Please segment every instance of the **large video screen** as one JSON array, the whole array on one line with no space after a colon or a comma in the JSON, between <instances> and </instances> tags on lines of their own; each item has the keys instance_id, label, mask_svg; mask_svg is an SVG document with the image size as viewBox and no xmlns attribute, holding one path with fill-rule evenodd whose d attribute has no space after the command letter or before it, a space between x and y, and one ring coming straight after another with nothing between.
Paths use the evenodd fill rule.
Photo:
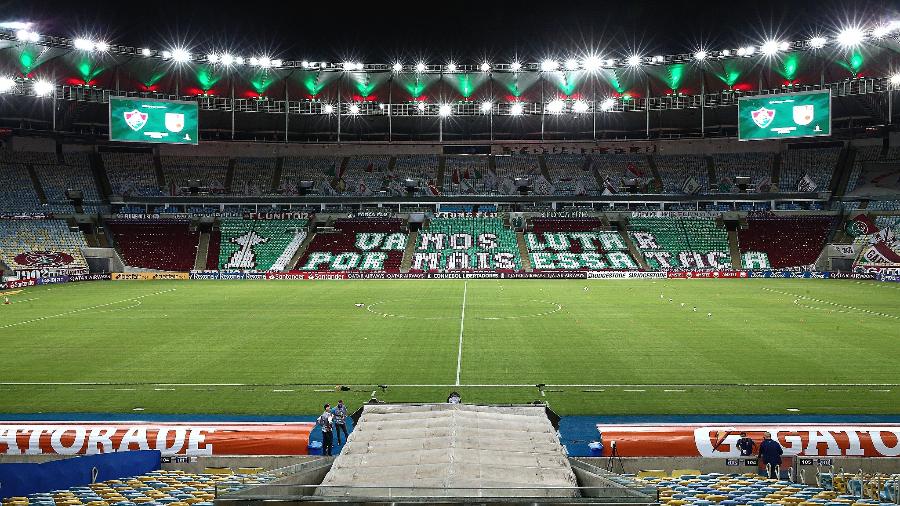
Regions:
<instances>
[{"instance_id":1,"label":"large video screen","mask_svg":"<svg viewBox=\"0 0 900 506\"><path fill-rule=\"evenodd\" d=\"M110 97L109 106L109 129L111 141L177 144L198 144L198 106L197 102L175 101L126 97Z\"/></svg>"},{"instance_id":2,"label":"large video screen","mask_svg":"<svg viewBox=\"0 0 900 506\"><path fill-rule=\"evenodd\" d=\"M738 136L740 141L780 138L793 138L831 135L831 90L814 91L745 97L740 98L738 104Z\"/></svg>"}]
</instances>

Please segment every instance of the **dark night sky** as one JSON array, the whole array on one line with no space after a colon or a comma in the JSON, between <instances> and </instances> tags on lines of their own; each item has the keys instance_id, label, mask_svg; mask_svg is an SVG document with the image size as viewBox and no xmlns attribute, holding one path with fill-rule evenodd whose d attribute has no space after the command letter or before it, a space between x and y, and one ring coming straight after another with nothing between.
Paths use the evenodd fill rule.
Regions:
<instances>
[{"instance_id":1,"label":"dark night sky","mask_svg":"<svg viewBox=\"0 0 900 506\"><path fill-rule=\"evenodd\" d=\"M376 1L372 3L291 1L281 2L203 2L177 1L136 2L96 0L0 0L0 19L5 20L29 20L37 23L39 32L73 37L86 33L104 34L107 41L166 50L171 42L181 41L200 54L219 47L246 56L265 53L284 59L392 61L399 57L409 63L419 59L440 64L450 56L463 63L486 57L493 61L510 61L517 53L524 59L538 59L545 56L563 57L593 45L604 55L622 56L639 48L643 54L689 52L702 43L712 49L759 43L764 36L775 33L792 40L807 36L815 28L837 27L850 20L868 22L899 17L900 1L822 0L741 1L725 0L719 2L579 1L438 2Z\"/></svg>"}]
</instances>

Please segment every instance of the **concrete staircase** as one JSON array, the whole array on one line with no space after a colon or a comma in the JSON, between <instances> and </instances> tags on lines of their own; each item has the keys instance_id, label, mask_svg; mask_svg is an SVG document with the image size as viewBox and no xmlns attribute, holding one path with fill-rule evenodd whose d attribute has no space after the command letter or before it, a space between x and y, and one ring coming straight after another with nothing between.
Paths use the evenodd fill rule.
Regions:
<instances>
[{"instance_id":1,"label":"concrete staircase","mask_svg":"<svg viewBox=\"0 0 900 506\"><path fill-rule=\"evenodd\" d=\"M26 167L36 193L37 193L39 200L42 204L46 204L47 200L46 195L43 189L36 172L32 164L27 164Z\"/></svg>"},{"instance_id":2,"label":"concrete staircase","mask_svg":"<svg viewBox=\"0 0 900 506\"><path fill-rule=\"evenodd\" d=\"M741 258L737 230L729 230L728 235L729 247L731 255L731 261L732 269L742 269L742 260Z\"/></svg>"},{"instance_id":3,"label":"concrete staircase","mask_svg":"<svg viewBox=\"0 0 900 506\"><path fill-rule=\"evenodd\" d=\"M413 232L408 235L407 244L401 261L400 268L400 273L408 273L412 262L418 238L419 232Z\"/></svg>"},{"instance_id":4,"label":"concrete staircase","mask_svg":"<svg viewBox=\"0 0 900 506\"><path fill-rule=\"evenodd\" d=\"M286 265L286 270L295 270L298 263L305 253L313 239L316 234L315 232L309 232L307 236L294 253L290 260Z\"/></svg>"},{"instance_id":5,"label":"concrete staircase","mask_svg":"<svg viewBox=\"0 0 900 506\"><path fill-rule=\"evenodd\" d=\"M646 260L639 250L633 242L627 231L626 224L622 221L617 221L617 228L632 257L637 263L642 270L650 270L649 266L646 261Z\"/></svg>"},{"instance_id":6,"label":"concrete staircase","mask_svg":"<svg viewBox=\"0 0 900 506\"><path fill-rule=\"evenodd\" d=\"M194 267L195 270L204 270L206 267L207 259L209 251L210 237L210 232L201 232L199 239L195 260Z\"/></svg>"},{"instance_id":7,"label":"concrete staircase","mask_svg":"<svg viewBox=\"0 0 900 506\"><path fill-rule=\"evenodd\" d=\"M520 255L522 268L527 272L532 272L533 268L525 241L523 232L517 232L516 234L518 247Z\"/></svg>"}]
</instances>

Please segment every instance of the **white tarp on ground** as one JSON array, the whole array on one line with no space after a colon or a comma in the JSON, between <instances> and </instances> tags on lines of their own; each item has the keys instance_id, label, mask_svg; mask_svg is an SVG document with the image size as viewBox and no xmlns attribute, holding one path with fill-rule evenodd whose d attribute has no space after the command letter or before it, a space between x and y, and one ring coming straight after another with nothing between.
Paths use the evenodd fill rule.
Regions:
<instances>
[{"instance_id":1,"label":"white tarp on ground","mask_svg":"<svg viewBox=\"0 0 900 506\"><path fill-rule=\"evenodd\" d=\"M503 407L454 404L426 404L422 405L366 405L360 420L318 490L318 495L362 497L492 496L515 497L572 497L577 495L575 477L556 433L542 407Z\"/></svg>"}]
</instances>

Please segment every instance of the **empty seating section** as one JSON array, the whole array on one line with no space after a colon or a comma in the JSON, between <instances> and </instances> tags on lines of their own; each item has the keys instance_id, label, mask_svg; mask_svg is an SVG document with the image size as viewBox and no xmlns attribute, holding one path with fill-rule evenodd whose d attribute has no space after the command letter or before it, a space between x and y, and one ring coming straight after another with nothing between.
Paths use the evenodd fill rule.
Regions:
<instances>
[{"instance_id":1,"label":"empty seating section","mask_svg":"<svg viewBox=\"0 0 900 506\"><path fill-rule=\"evenodd\" d=\"M879 230L890 229L894 231L895 235L900 236L900 216L877 216L875 219L875 223Z\"/></svg>"},{"instance_id":2,"label":"empty seating section","mask_svg":"<svg viewBox=\"0 0 900 506\"><path fill-rule=\"evenodd\" d=\"M593 171L594 163L586 155L576 154L553 154L544 156L547 170L551 177L550 181L554 186L556 195L586 195L599 193L596 178Z\"/></svg>"},{"instance_id":3,"label":"empty seating section","mask_svg":"<svg viewBox=\"0 0 900 506\"><path fill-rule=\"evenodd\" d=\"M879 201L870 201L867 207L867 210L886 211L900 211L900 200L881 200Z\"/></svg>"},{"instance_id":4,"label":"empty seating section","mask_svg":"<svg viewBox=\"0 0 900 506\"><path fill-rule=\"evenodd\" d=\"M832 174L836 167L842 148L837 148L789 149L782 154L781 161L780 179L778 185L779 190L783 192L797 192L798 184L805 174L808 174L817 187L817 191L827 191L831 182Z\"/></svg>"},{"instance_id":5,"label":"empty seating section","mask_svg":"<svg viewBox=\"0 0 900 506\"><path fill-rule=\"evenodd\" d=\"M814 264L825 245L829 232L834 223L834 218L825 216L749 216L747 220L747 228L738 229L738 238L744 268L787 268L804 267Z\"/></svg>"},{"instance_id":6,"label":"empty seating section","mask_svg":"<svg viewBox=\"0 0 900 506\"><path fill-rule=\"evenodd\" d=\"M197 156L161 156L160 159L165 179L166 187L177 194L190 185L190 181L199 181L200 187L208 187L213 193L224 193L229 160L225 157Z\"/></svg>"},{"instance_id":7,"label":"empty seating section","mask_svg":"<svg viewBox=\"0 0 900 506\"><path fill-rule=\"evenodd\" d=\"M72 232L64 220L0 220L0 257L7 266L14 270L42 269L55 270L87 270L87 265L81 249L87 245L81 232Z\"/></svg>"},{"instance_id":8,"label":"empty seating section","mask_svg":"<svg viewBox=\"0 0 900 506\"><path fill-rule=\"evenodd\" d=\"M23 497L13 497L4 499L4 504L11 506L66 506L85 505L100 506L104 505L131 506L142 504L149 505L198 506L213 506L216 495L227 492L241 490L249 486L269 483L283 476L277 472L263 472L258 468L250 468L238 469L234 475L230 469L224 468L229 472L218 474L198 474L175 470L160 470L137 476L100 482L43 493L36 493Z\"/></svg>"},{"instance_id":9,"label":"empty seating section","mask_svg":"<svg viewBox=\"0 0 900 506\"><path fill-rule=\"evenodd\" d=\"M644 256L651 269L708 270L727 269L731 268L730 252L727 232L725 228L712 218L640 217L632 217L628 225L629 233L635 245Z\"/></svg>"},{"instance_id":10,"label":"empty seating section","mask_svg":"<svg viewBox=\"0 0 900 506\"><path fill-rule=\"evenodd\" d=\"M81 190L84 203L97 205L101 200L90 166L90 161L88 155L81 153L66 153L63 157L63 164L59 163L55 160L47 164L34 164L33 166L47 200L49 204L62 205L71 210L71 204L65 194L67 189Z\"/></svg>"},{"instance_id":11,"label":"empty seating section","mask_svg":"<svg viewBox=\"0 0 900 506\"><path fill-rule=\"evenodd\" d=\"M655 161L663 186L663 193L682 193L686 181L693 177L699 186L698 193L706 193L709 189L707 163L704 157L700 155L656 155Z\"/></svg>"},{"instance_id":12,"label":"empty seating section","mask_svg":"<svg viewBox=\"0 0 900 506\"><path fill-rule=\"evenodd\" d=\"M28 164L37 163L44 163L55 160L55 154L41 153L29 153L5 151L0 151L0 203L4 212L43 212L40 200L28 171Z\"/></svg>"},{"instance_id":13,"label":"empty seating section","mask_svg":"<svg viewBox=\"0 0 900 506\"><path fill-rule=\"evenodd\" d=\"M639 267L629 255L627 245L618 231L601 231L602 222L597 218L570 219L534 218L531 222L532 230L524 234L525 241L534 270L576 270L635 269Z\"/></svg>"},{"instance_id":14,"label":"empty seating section","mask_svg":"<svg viewBox=\"0 0 900 506\"><path fill-rule=\"evenodd\" d=\"M648 164L648 160L646 155L634 154L591 154L590 157L590 163L597 172L602 182L608 177L616 188L619 188L623 179L638 178L642 184L652 177L652 172Z\"/></svg>"},{"instance_id":15,"label":"empty seating section","mask_svg":"<svg viewBox=\"0 0 900 506\"><path fill-rule=\"evenodd\" d=\"M494 157L495 163L495 174L501 180L508 178L511 179L531 175L540 175L540 169L539 161L536 155L511 154L513 155L497 155Z\"/></svg>"},{"instance_id":16,"label":"empty seating section","mask_svg":"<svg viewBox=\"0 0 900 506\"><path fill-rule=\"evenodd\" d=\"M100 153L113 194L130 196L157 196L165 194L159 187L153 160L151 154L115 153Z\"/></svg>"},{"instance_id":17,"label":"empty seating section","mask_svg":"<svg viewBox=\"0 0 900 506\"><path fill-rule=\"evenodd\" d=\"M187 271L193 268L200 234L196 230L191 230L189 221L175 220L107 220L106 225L107 231L111 233L124 262L129 266L171 271Z\"/></svg>"},{"instance_id":18,"label":"empty seating section","mask_svg":"<svg viewBox=\"0 0 900 506\"><path fill-rule=\"evenodd\" d=\"M419 193L427 192L427 185L436 184L440 160L438 155L405 155L396 157L393 170L386 173L375 173L373 180L374 187L369 187L373 190L383 189L388 190L394 195L402 194L405 190L403 180L409 178L415 180L420 188Z\"/></svg>"},{"instance_id":19,"label":"empty seating section","mask_svg":"<svg viewBox=\"0 0 900 506\"><path fill-rule=\"evenodd\" d=\"M505 225L499 217L477 217L441 218L432 219L425 229L419 234L415 251L410 271L500 270L521 270L521 262L516 233Z\"/></svg>"},{"instance_id":20,"label":"empty seating section","mask_svg":"<svg viewBox=\"0 0 900 506\"><path fill-rule=\"evenodd\" d=\"M723 154L717 153L712 156L715 166L716 177L720 191L730 192L737 190L734 186L735 178L741 176L749 177L751 185L755 188L762 182L771 180L774 158L774 153L735 153Z\"/></svg>"},{"instance_id":21,"label":"empty seating section","mask_svg":"<svg viewBox=\"0 0 900 506\"><path fill-rule=\"evenodd\" d=\"M300 181L313 181L313 190L322 191L323 184L328 184L337 172L341 164L341 157L311 156L309 157L285 157L283 161L282 174L280 179L279 188L280 193L288 195L296 195L298 191L298 185Z\"/></svg>"},{"instance_id":22,"label":"empty seating section","mask_svg":"<svg viewBox=\"0 0 900 506\"><path fill-rule=\"evenodd\" d=\"M253 196L260 195L271 194L275 174L276 164L276 158L236 158L234 161L234 171L230 190L232 194Z\"/></svg>"},{"instance_id":23,"label":"empty seating section","mask_svg":"<svg viewBox=\"0 0 900 506\"><path fill-rule=\"evenodd\" d=\"M283 271L306 237L308 223L307 219L266 220L222 219L219 227L218 268L224 270L232 270Z\"/></svg>"},{"instance_id":24,"label":"empty seating section","mask_svg":"<svg viewBox=\"0 0 900 506\"><path fill-rule=\"evenodd\" d=\"M388 175L388 168L390 161L390 156L384 155L360 155L349 158L345 171L342 176L345 186L342 190L341 194L363 196L370 195L380 189L384 180Z\"/></svg>"},{"instance_id":25,"label":"empty seating section","mask_svg":"<svg viewBox=\"0 0 900 506\"><path fill-rule=\"evenodd\" d=\"M489 161L487 156L479 155L454 155L444 157L443 190L444 194L456 195L474 193L490 193L491 190L495 190L497 185L496 178L486 178L489 170ZM486 188L485 183L492 187Z\"/></svg>"},{"instance_id":26,"label":"empty seating section","mask_svg":"<svg viewBox=\"0 0 900 506\"><path fill-rule=\"evenodd\" d=\"M209 234L209 239L206 262L205 268L208 270L215 270L219 268L219 260L221 248L221 244L220 243L222 235L220 229L213 229Z\"/></svg>"},{"instance_id":27,"label":"empty seating section","mask_svg":"<svg viewBox=\"0 0 900 506\"><path fill-rule=\"evenodd\" d=\"M398 272L408 240L408 235L402 231L403 221L399 219L386 218L382 219L338 219L333 224L334 232L319 232L312 240L303 256L296 267L301 270L320 271L377 271Z\"/></svg>"}]
</instances>

